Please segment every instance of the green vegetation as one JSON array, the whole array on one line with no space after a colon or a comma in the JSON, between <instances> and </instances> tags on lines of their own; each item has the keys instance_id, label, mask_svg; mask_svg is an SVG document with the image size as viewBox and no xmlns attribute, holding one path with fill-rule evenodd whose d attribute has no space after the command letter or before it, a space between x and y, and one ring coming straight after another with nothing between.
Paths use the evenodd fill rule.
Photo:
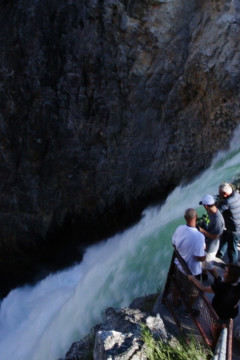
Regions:
<instances>
[{"instance_id":1,"label":"green vegetation","mask_svg":"<svg viewBox=\"0 0 240 360\"><path fill-rule=\"evenodd\" d=\"M167 343L161 339L155 340L153 336L144 324L142 327L142 339L145 344L145 353L148 359L151 360L202 360L209 359L209 355L212 355L211 350L198 343L196 339L193 336L187 344L183 339L171 341Z\"/></svg>"}]
</instances>

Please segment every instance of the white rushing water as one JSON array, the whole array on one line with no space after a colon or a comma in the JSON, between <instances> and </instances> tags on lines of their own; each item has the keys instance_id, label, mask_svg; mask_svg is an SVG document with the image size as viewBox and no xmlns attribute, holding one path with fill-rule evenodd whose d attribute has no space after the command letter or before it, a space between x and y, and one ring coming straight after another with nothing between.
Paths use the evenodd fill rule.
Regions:
<instances>
[{"instance_id":1,"label":"white rushing water","mask_svg":"<svg viewBox=\"0 0 240 360\"><path fill-rule=\"evenodd\" d=\"M171 237L177 225L184 222L183 215L186 208L191 207L198 208L199 214L202 210L198 205L202 196L208 193L213 195L217 193L219 184L223 181L232 181L236 175L240 174L240 151L238 143L240 129L237 130L228 152L219 153L209 168L190 184L177 187L168 197L162 206L146 209L143 213L141 221L131 228L97 245L88 248L82 262L69 269L49 276L34 286L27 286L13 290L2 302L0 312L0 360L56 360L65 354L73 342L83 337L90 329L94 325L101 322L103 312L108 306L121 307L128 306L134 298L155 292L164 284L172 253Z\"/></svg>"}]
</instances>

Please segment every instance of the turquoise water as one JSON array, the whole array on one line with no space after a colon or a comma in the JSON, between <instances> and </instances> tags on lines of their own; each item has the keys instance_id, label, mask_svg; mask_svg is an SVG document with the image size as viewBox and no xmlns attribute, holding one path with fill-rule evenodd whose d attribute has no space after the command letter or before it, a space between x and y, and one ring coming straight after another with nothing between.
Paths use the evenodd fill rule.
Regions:
<instances>
[{"instance_id":1,"label":"turquoise water","mask_svg":"<svg viewBox=\"0 0 240 360\"><path fill-rule=\"evenodd\" d=\"M168 197L162 206L149 208L143 212L141 221L133 227L97 245L88 248L82 262L69 269L47 277L33 287L27 286L13 290L3 301L0 310L0 360L55 360L64 355L74 341L78 340L86 334L92 326L101 321L104 309L109 306L122 307L129 305L134 298L151 293L164 286L165 280L172 254L171 237L178 224L184 223L183 215L186 208L195 207L200 215L204 210L198 204L202 196L209 193L213 195L217 194L219 184L223 181L232 181L240 172L240 151L238 147L239 130L235 136L228 152L218 154L208 169L194 180L191 184L178 186Z\"/></svg>"}]
</instances>

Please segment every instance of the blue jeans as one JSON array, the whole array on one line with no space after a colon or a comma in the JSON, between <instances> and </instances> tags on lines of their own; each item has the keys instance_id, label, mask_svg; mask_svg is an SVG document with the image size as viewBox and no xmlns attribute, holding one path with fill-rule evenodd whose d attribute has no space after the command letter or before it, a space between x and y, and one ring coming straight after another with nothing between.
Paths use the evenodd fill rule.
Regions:
<instances>
[{"instance_id":1,"label":"blue jeans","mask_svg":"<svg viewBox=\"0 0 240 360\"><path fill-rule=\"evenodd\" d=\"M226 230L225 230L222 235L220 239L220 244L218 252L218 256L221 258L223 258L225 254L225 253L227 249L227 253L229 260L230 263L236 263L238 260L238 251L237 247L238 243L240 240L240 233L238 234L236 234L230 231Z\"/></svg>"}]
</instances>

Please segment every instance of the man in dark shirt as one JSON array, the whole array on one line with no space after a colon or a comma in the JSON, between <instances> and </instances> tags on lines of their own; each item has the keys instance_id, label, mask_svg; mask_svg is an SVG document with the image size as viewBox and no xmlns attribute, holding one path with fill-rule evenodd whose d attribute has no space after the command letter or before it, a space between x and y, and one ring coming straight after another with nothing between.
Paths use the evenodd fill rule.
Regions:
<instances>
[{"instance_id":1,"label":"man in dark shirt","mask_svg":"<svg viewBox=\"0 0 240 360\"><path fill-rule=\"evenodd\" d=\"M214 293L214 296L212 302L212 306L220 319L226 322L231 318L235 318L238 314L238 304L240 300L240 283L238 282L240 275L240 266L237 264L228 264L225 268L223 276L223 281L218 283L213 284L210 286L204 286L194 277L190 274L188 277L198 288L205 292Z\"/></svg>"},{"instance_id":2,"label":"man in dark shirt","mask_svg":"<svg viewBox=\"0 0 240 360\"><path fill-rule=\"evenodd\" d=\"M237 246L240 239L240 194L236 191L234 191L231 185L227 183L224 183L219 186L219 195L221 200L218 205L217 205L223 216L225 221L226 230L224 232L221 237L220 242L219 250L217 254L217 257L222 259L227 249L228 258L230 263L236 263L238 260L238 251Z\"/></svg>"},{"instance_id":3,"label":"man in dark shirt","mask_svg":"<svg viewBox=\"0 0 240 360\"><path fill-rule=\"evenodd\" d=\"M215 199L210 195L205 195L202 199L199 204L204 206L204 207L207 212L209 221L205 228L199 227L199 231L205 236L206 246L206 251L205 249L206 256L206 260L202 264L203 274L202 276L203 280L206 280L208 275L207 274L208 271L213 275L216 280L219 278L218 273L214 264L215 257L217 253L219 246L219 239L225 228L225 223L222 215L218 209L215 204Z\"/></svg>"}]
</instances>

